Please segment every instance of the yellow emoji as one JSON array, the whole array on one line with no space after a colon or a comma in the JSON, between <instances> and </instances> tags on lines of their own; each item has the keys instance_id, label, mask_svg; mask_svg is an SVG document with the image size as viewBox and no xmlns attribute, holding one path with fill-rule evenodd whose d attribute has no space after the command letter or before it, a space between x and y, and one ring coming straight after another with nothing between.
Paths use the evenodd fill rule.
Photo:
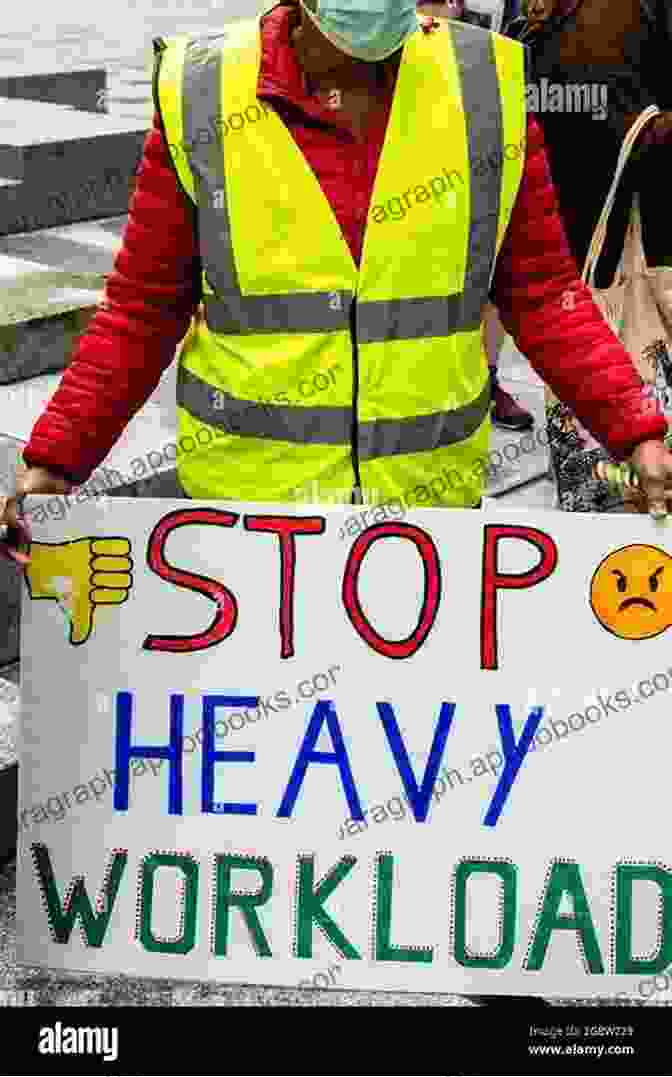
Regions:
<instances>
[{"instance_id":1,"label":"yellow emoji","mask_svg":"<svg viewBox=\"0 0 672 1077\"><path fill-rule=\"evenodd\" d=\"M665 551L652 545L633 544L616 550L603 559L593 575L590 590L590 605L597 619L607 631L623 639L634 640L648 639L659 635L672 625L672 557Z\"/></svg>"}]
</instances>

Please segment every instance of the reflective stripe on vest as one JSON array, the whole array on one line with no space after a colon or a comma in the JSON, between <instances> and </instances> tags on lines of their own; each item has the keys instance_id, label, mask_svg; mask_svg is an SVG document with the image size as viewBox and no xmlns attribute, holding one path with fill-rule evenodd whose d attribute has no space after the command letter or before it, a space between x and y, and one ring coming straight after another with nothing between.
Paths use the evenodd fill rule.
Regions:
<instances>
[{"instance_id":1,"label":"reflective stripe on vest","mask_svg":"<svg viewBox=\"0 0 672 1077\"><path fill-rule=\"evenodd\" d=\"M218 390L217 404L213 399L213 388L182 366L178 374L178 398L181 406L203 422L230 433L296 443L341 445L350 443L352 425L352 408L298 407L239 400ZM358 425L360 459L412 453L454 444L468 438L481 426L490 401L489 385L482 393L473 403L449 412L442 412L401 420L380 419L373 422L363 422Z\"/></svg>"}]
</instances>

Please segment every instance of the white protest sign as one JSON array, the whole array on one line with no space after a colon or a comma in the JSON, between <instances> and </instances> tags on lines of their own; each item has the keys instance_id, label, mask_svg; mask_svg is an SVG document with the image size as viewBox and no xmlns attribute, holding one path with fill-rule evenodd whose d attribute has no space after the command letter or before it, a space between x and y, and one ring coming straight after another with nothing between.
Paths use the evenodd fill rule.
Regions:
<instances>
[{"instance_id":1,"label":"white protest sign","mask_svg":"<svg viewBox=\"0 0 672 1077\"><path fill-rule=\"evenodd\" d=\"M643 517L424 510L399 521L370 524L355 540L343 536L347 509L121 499L110 509L88 503L61 520L36 524L24 598L18 893L20 962L66 970L293 986L335 966L339 988L582 996L625 992L672 962L672 874L669 829L672 674L672 530Z\"/></svg>"}]
</instances>

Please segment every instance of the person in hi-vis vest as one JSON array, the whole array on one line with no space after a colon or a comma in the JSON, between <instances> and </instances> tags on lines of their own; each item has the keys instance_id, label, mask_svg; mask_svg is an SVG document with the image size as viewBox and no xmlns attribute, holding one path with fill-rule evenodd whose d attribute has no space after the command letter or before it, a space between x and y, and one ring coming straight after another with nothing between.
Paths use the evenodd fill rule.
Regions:
<instances>
[{"instance_id":1,"label":"person in hi-vis vest","mask_svg":"<svg viewBox=\"0 0 672 1077\"><path fill-rule=\"evenodd\" d=\"M228 24L219 35L155 39L154 126L146 141L123 241L101 303L25 448L16 493L62 493L87 481L157 384L182 340L177 383L177 479L185 497L283 503L313 501L381 504L403 496L406 507L478 507L487 475L490 431L490 383L482 339L483 312L490 296L517 346L552 390L618 459L631 460L641 480L642 507L663 516L672 457L663 445L667 423L645 394L630 360L579 280L562 231L539 128L525 108L525 52L519 43L475 26L421 19L414 0L295 0L277 4L257 19ZM9 555L23 563L16 497L9 498L2 515Z\"/></svg>"}]
</instances>

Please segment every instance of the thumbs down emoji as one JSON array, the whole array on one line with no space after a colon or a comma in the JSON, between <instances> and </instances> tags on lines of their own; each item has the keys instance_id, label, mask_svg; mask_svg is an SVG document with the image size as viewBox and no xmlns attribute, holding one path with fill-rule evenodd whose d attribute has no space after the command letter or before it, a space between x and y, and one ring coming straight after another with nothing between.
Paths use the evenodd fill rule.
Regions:
<instances>
[{"instance_id":1,"label":"thumbs down emoji","mask_svg":"<svg viewBox=\"0 0 672 1077\"><path fill-rule=\"evenodd\" d=\"M132 584L132 560L130 556L131 542L125 537L88 537L69 542L54 544L33 542L31 548L31 561L24 572L29 594L32 600L50 600L58 602L69 623L69 643L76 646L86 643L92 634L96 607L119 605L127 601Z\"/></svg>"}]
</instances>

